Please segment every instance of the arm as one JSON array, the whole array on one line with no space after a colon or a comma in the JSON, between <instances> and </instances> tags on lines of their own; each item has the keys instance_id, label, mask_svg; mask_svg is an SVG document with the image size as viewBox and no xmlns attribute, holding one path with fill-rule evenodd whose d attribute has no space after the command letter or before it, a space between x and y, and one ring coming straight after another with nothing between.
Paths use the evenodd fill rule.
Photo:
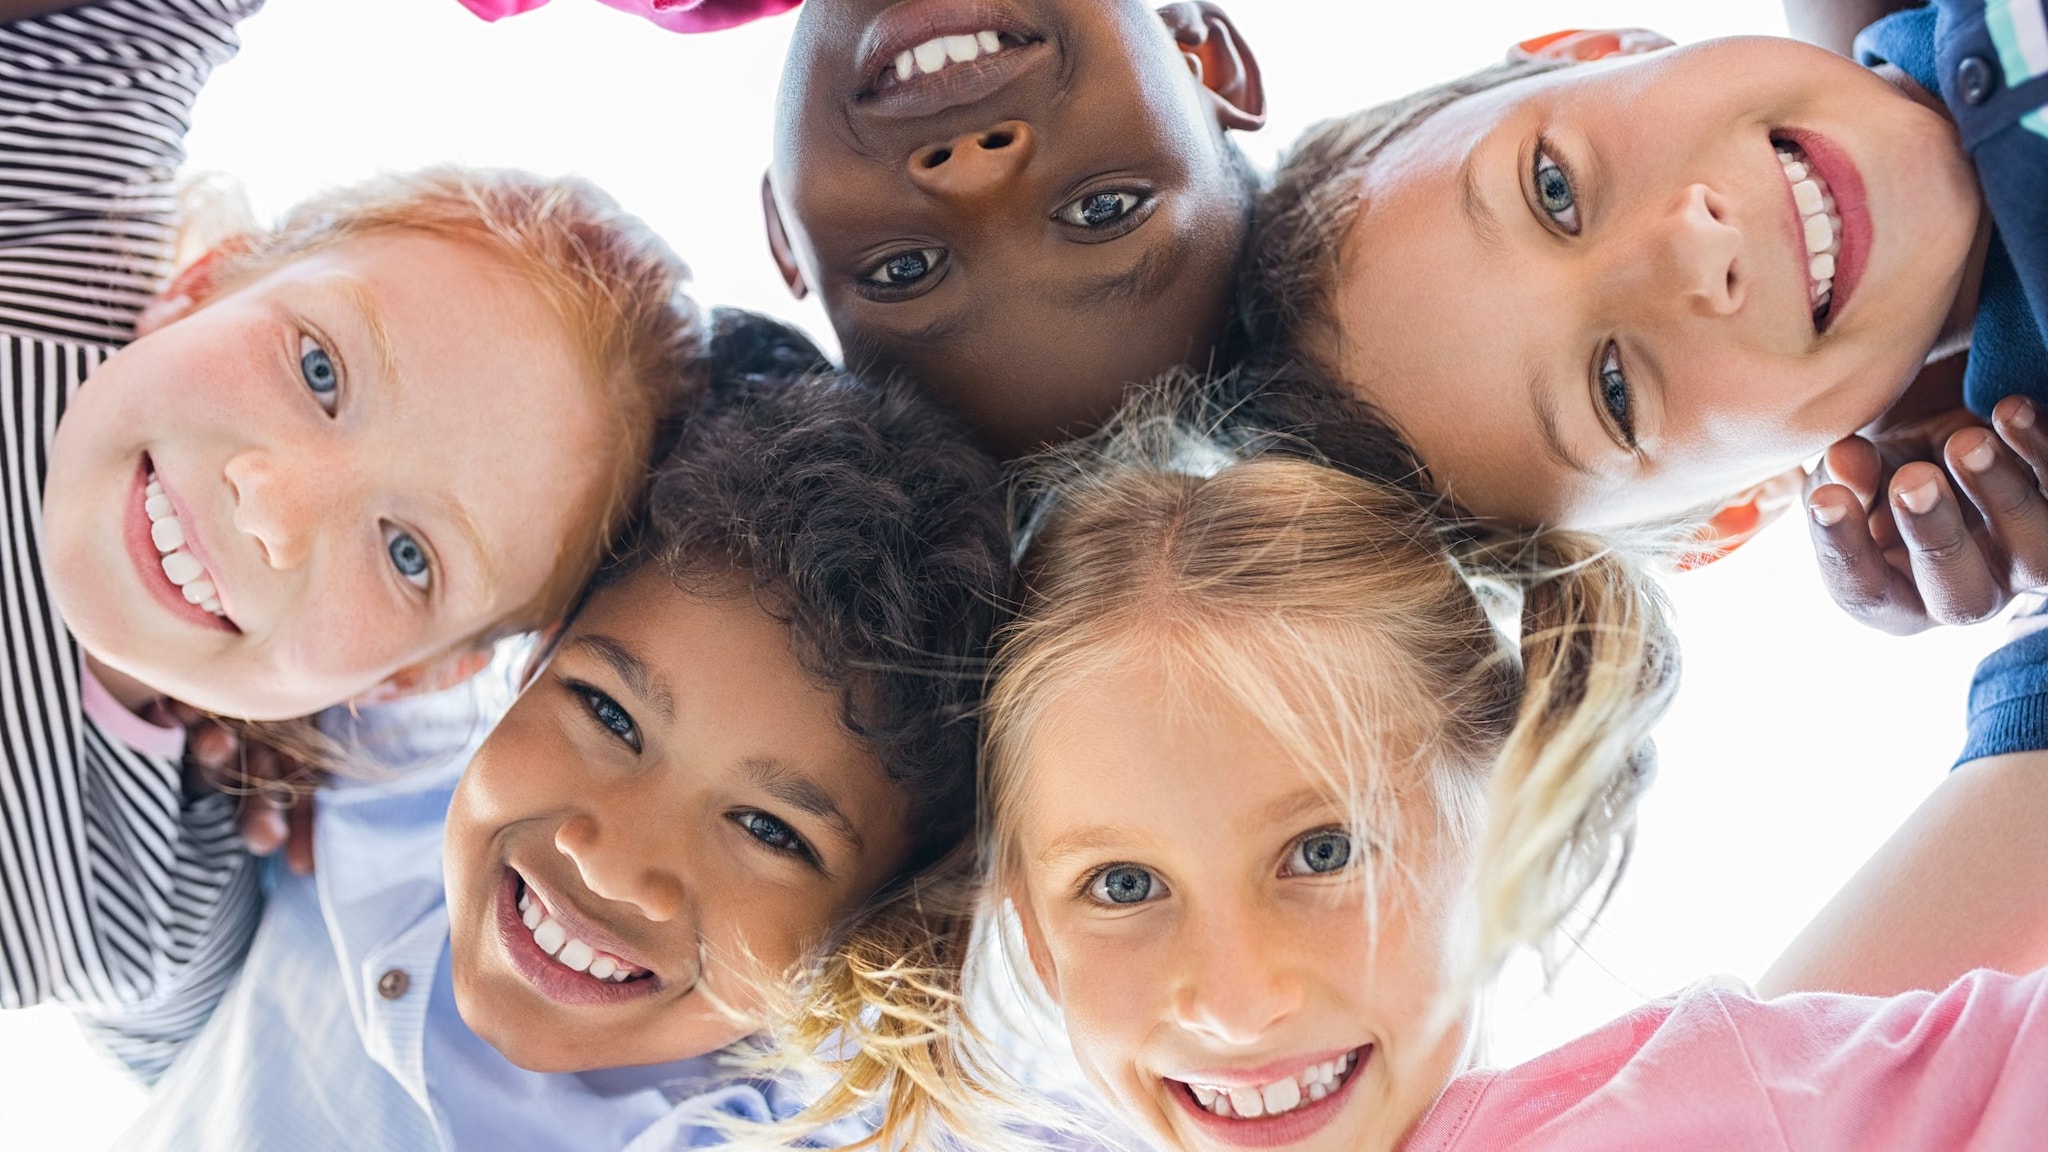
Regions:
<instances>
[{"instance_id":1,"label":"arm","mask_svg":"<svg viewBox=\"0 0 2048 1152\"><path fill-rule=\"evenodd\" d=\"M1784 0L1784 7L1791 36L1844 55L1850 55L1856 34L1871 23L1895 12L1920 6L1915 0Z\"/></svg>"},{"instance_id":2,"label":"arm","mask_svg":"<svg viewBox=\"0 0 2048 1152\"><path fill-rule=\"evenodd\" d=\"M2048 966L2048 752L2032 751L1988 757L1959 766L1815 918L1758 983L1758 994L1767 998L1798 991L1832 991L1889 995L1912 989L1941 989L1970 969L1984 967L2017 974Z\"/></svg>"}]
</instances>

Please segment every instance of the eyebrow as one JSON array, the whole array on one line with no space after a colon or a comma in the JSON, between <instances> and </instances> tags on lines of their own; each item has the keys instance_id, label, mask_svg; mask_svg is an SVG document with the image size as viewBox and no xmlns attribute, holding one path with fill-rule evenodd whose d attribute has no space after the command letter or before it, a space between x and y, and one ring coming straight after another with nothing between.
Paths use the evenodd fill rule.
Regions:
<instances>
[{"instance_id":1,"label":"eyebrow","mask_svg":"<svg viewBox=\"0 0 2048 1152\"><path fill-rule=\"evenodd\" d=\"M1140 837L1125 826L1104 824L1084 827L1057 837L1037 857L1041 864L1050 865L1068 858L1087 854ZM1309 783L1267 804L1254 819L1252 827L1261 828L1290 823L1311 812L1321 811L1330 805L1331 799L1327 791Z\"/></svg>"},{"instance_id":2,"label":"eyebrow","mask_svg":"<svg viewBox=\"0 0 2048 1152\"><path fill-rule=\"evenodd\" d=\"M1192 241L1184 231L1174 231L1164 242L1148 247L1139 258L1122 270L1083 279L1064 295L1069 305L1095 305L1148 299L1159 293L1183 263Z\"/></svg>"},{"instance_id":3,"label":"eyebrow","mask_svg":"<svg viewBox=\"0 0 2048 1152\"><path fill-rule=\"evenodd\" d=\"M611 667L637 697L652 704L661 715L666 724L674 721L673 698L665 683L652 676L646 664L624 643L612 637L597 633L579 635L570 646L588 651Z\"/></svg>"},{"instance_id":4,"label":"eyebrow","mask_svg":"<svg viewBox=\"0 0 2048 1152\"><path fill-rule=\"evenodd\" d=\"M864 852L864 839L825 789L790 765L773 757L749 757L740 765L754 783L775 798L818 819L856 854Z\"/></svg>"},{"instance_id":5,"label":"eyebrow","mask_svg":"<svg viewBox=\"0 0 2048 1152\"><path fill-rule=\"evenodd\" d=\"M1466 156L1460 167L1461 204L1472 226L1475 235L1484 247L1495 253L1503 251L1506 246L1505 231L1499 219L1488 204L1481 185L1478 166L1479 148L1475 146Z\"/></svg>"},{"instance_id":6,"label":"eyebrow","mask_svg":"<svg viewBox=\"0 0 2048 1152\"><path fill-rule=\"evenodd\" d=\"M492 555L480 526L467 506L451 493L446 498L444 506L445 513L469 547L475 566L483 600L488 601L495 599L497 583L496 569L491 559Z\"/></svg>"},{"instance_id":7,"label":"eyebrow","mask_svg":"<svg viewBox=\"0 0 2048 1152\"><path fill-rule=\"evenodd\" d=\"M1563 439L1559 424L1557 409L1541 365L1534 365L1531 369L1528 384L1529 398L1546 454L1556 462L1583 476L1594 476L1593 470L1569 450Z\"/></svg>"},{"instance_id":8,"label":"eyebrow","mask_svg":"<svg viewBox=\"0 0 2048 1152\"><path fill-rule=\"evenodd\" d=\"M395 391L402 393L406 388L395 346L375 299L365 286L353 278L344 276L337 281L340 292L353 307L361 324L368 334L382 381Z\"/></svg>"}]
</instances>

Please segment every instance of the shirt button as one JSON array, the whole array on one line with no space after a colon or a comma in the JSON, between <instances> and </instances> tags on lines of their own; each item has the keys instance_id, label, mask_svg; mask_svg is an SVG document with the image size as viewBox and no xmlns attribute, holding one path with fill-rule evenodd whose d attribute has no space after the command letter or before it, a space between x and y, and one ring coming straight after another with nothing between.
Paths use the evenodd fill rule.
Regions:
<instances>
[{"instance_id":1,"label":"shirt button","mask_svg":"<svg viewBox=\"0 0 2048 1152\"><path fill-rule=\"evenodd\" d=\"M1991 95L1996 83L1996 78L1989 63L1982 57L1972 55L1961 60L1957 69L1957 89L1965 103L1974 106L1982 103Z\"/></svg>"},{"instance_id":2,"label":"shirt button","mask_svg":"<svg viewBox=\"0 0 2048 1152\"><path fill-rule=\"evenodd\" d=\"M410 981L408 973L402 969L394 968L383 972L376 985L379 996L388 1001L394 1001L403 997L409 989Z\"/></svg>"}]
</instances>

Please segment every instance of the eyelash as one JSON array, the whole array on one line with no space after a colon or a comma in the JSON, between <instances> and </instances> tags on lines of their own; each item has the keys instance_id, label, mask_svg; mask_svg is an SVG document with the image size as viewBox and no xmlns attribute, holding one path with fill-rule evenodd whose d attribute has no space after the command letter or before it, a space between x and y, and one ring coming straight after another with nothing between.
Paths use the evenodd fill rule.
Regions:
<instances>
[{"instance_id":1,"label":"eyelash","mask_svg":"<svg viewBox=\"0 0 2048 1152\"><path fill-rule=\"evenodd\" d=\"M1530 186L1535 206L1553 226L1570 236L1577 236L1581 232L1582 222L1579 218L1578 185L1569 163L1558 156L1547 138L1539 137L1531 163ZM1563 179L1566 193L1571 202L1567 207L1553 212L1544 204L1540 183L1543 172L1555 170ZM1568 211L1573 219L1568 223L1558 217Z\"/></svg>"},{"instance_id":2,"label":"eyelash","mask_svg":"<svg viewBox=\"0 0 2048 1152\"><path fill-rule=\"evenodd\" d=\"M1635 449L1637 445L1633 416L1632 390L1621 364L1619 346L1610 340L1602 348L1599 362L1596 366L1594 377L1596 400L1603 415L1607 417L1630 449ZM1610 372L1614 378L1612 386L1619 397L1610 397ZM1616 410L1618 398L1620 411Z\"/></svg>"},{"instance_id":3,"label":"eyelash","mask_svg":"<svg viewBox=\"0 0 2048 1152\"><path fill-rule=\"evenodd\" d=\"M896 251L881 257L857 277L855 284L856 292L871 299L894 301L909 299L921 294L937 284L947 266L947 250L940 247L924 247ZM912 256L923 257L926 270L914 280L898 283L874 279L886 272L891 264Z\"/></svg>"},{"instance_id":4,"label":"eyelash","mask_svg":"<svg viewBox=\"0 0 2048 1152\"><path fill-rule=\"evenodd\" d=\"M586 715L592 724L609 736L632 749L636 754L642 751L642 744L637 726L630 714L614 699L602 691L586 683L575 680L563 680L564 687L583 703ZM626 730L622 731L604 716L607 709L615 713L618 721Z\"/></svg>"},{"instance_id":5,"label":"eyelash","mask_svg":"<svg viewBox=\"0 0 2048 1152\"><path fill-rule=\"evenodd\" d=\"M752 838L771 851L797 859L819 870L823 870L819 857L804 838L786 821L769 813L756 810L744 810L730 815L730 819ZM747 820L754 817L773 821L785 831L792 843L787 845L778 845L770 843L748 826Z\"/></svg>"},{"instance_id":6,"label":"eyelash","mask_svg":"<svg viewBox=\"0 0 2048 1152\"><path fill-rule=\"evenodd\" d=\"M1084 193L1065 203L1053 215L1054 220L1076 231L1075 239L1090 243L1106 242L1127 234L1148 219L1157 200L1146 190L1108 188ZM1115 219L1096 225L1068 218L1068 213L1101 196L1129 197L1130 205Z\"/></svg>"}]
</instances>

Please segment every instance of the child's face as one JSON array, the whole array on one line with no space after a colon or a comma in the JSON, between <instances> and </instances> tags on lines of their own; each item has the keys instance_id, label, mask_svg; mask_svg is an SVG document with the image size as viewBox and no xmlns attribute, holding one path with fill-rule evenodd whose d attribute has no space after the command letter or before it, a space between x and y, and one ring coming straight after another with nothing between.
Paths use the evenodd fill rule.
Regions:
<instances>
[{"instance_id":1,"label":"child's face","mask_svg":"<svg viewBox=\"0 0 2048 1152\"><path fill-rule=\"evenodd\" d=\"M1003 450L1019 450L1109 414L1124 383L1206 355L1222 320L1244 230L1245 194L1226 165L1218 125L1257 126L1257 67L1214 5L1179 4L1157 14L1138 0L940 0L908 6L887 0L813 0L805 4L786 66L769 196L771 243L793 286L818 292L851 358L903 366ZM925 76L912 49L950 31L971 44L982 29L1002 50ZM1199 83L1173 37L1204 32L1211 61ZM898 82L898 55L912 57L912 77Z\"/></svg>"},{"instance_id":2,"label":"child's face","mask_svg":"<svg viewBox=\"0 0 2048 1152\"><path fill-rule=\"evenodd\" d=\"M510 266L474 247L418 234L398 233L356 239L274 270L195 308L188 305L96 369L58 426L43 507L52 589L67 624L89 654L156 691L218 713L259 720L298 717L356 696L405 668L452 650L537 597L595 480L603 425L559 321Z\"/></svg>"},{"instance_id":3,"label":"child's face","mask_svg":"<svg viewBox=\"0 0 2048 1152\"><path fill-rule=\"evenodd\" d=\"M825 936L838 917L877 889L908 852L905 797L842 722L840 694L812 684L791 650L790 633L745 592L715 600L684 594L658 572L646 570L593 596L542 670L475 756L452 801L444 844L454 987L465 1022L515 1063L535 1071L573 1071L678 1060L722 1048L754 1030L745 1018L761 1006L752 975L779 977Z\"/></svg>"},{"instance_id":4,"label":"child's face","mask_svg":"<svg viewBox=\"0 0 2048 1152\"><path fill-rule=\"evenodd\" d=\"M1947 119L1851 61L1789 40L1732 39L1547 73L1457 101L1390 145L1362 180L1362 213L1341 254L1335 313L1346 336L1338 354L1346 377L1398 424L1451 495L1476 512L1533 522L1593 526L1652 519L1709 504L1797 464L1882 414L1915 374L1956 302L1980 212L1974 178ZM1778 145L1796 143L1834 202L1806 207ZM1816 318L1822 279L1832 280L1826 315Z\"/></svg>"},{"instance_id":5,"label":"child's face","mask_svg":"<svg viewBox=\"0 0 2048 1152\"><path fill-rule=\"evenodd\" d=\"M1155 674L1137 671L1073 692L1052 709L1020 768L1029 776L1019 814L1020 907L1035 965L1061 1009L1076 1053L1088 1077L1129 1121L1173 1148L1284 1147L1354 1151L1391 1148L1447 1081L1461 1050L1463 1026L1435 1035L1425 1026L1445 971L1464 856L1434 831L1426 800L1403 804L1402 827L1389 830L1373 891L1360 875L1368 847L1344 831L1346 812L1274 740L1220 692L1175 695ZM1232 1103L1229 1118L1202 1106L1220 1090Z\"/></svg>"}]
</instances>

